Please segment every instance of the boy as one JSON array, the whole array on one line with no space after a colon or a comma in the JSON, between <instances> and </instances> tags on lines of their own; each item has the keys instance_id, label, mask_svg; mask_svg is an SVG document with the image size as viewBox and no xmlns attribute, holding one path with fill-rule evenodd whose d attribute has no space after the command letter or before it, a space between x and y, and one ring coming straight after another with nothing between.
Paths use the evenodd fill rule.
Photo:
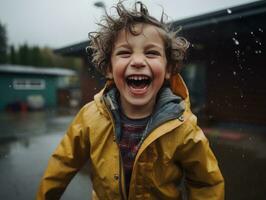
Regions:
<instances>
[{"instance_id":1,"label":"boy","mask_svg":"<svg viewBox=\"0 0 266 200\"><path fill-rule=\"evenodd\" d=\"M147 10L141 2L136 2L134 11L127 11L120 1L116 7L118 18L106 16L105 21L100 30L91 36L94 63L98 68L108 79L106 86L93 100L82 108L71 125L67 133L51 158L41 183L37 199L59 199L70 180L81 167L88 161L90 166L90 174L93 186L93 199L111 200L120 199L182 199L180 184L184 176L188 199L220 200L224 199L224 182L216 160L201 129L196 124L196 117L190 112L188 92L178 72L189 42L168 30L163 22L158 21L149 15Z\"/></svg>"}]
</instances>

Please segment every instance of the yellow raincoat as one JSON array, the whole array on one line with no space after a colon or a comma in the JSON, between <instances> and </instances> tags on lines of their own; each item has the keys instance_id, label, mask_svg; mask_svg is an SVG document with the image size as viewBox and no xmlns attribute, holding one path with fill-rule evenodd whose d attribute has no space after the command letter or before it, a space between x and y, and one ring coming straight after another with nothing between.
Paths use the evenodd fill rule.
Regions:
<instances>
[{"instance_id":1,"label":"yellow raincoat","mask_svg":"<svg viewBox=\"0 0 266 200\"><path fill-rule=\"evenodd\" d=\"M125 194L126 192L123 174L123 166L117 141L115 134L115 122L111 112L110 106L103 100L104 90L95 96L94 100L83 107L78 114L70 126L66 134L49 161L47 169L42 179L37 196L37 200L50 200L59 199L67 185L79 169L88 161L90 166L90 175L93 186L93 199L110 200L118 200L122 199L137 200L152 199L150 200L182 199L180 184L184 176L184 183L187 193L188 200L224 200L224 181L220 171L215 157L210 149L208 141L200 128L197 126L196 117L191 113L187 89L181 77L177 75L171 78L171 88L173 93L178 95L184 99L184 110L178 118L172 119L154 128L147 136L141 146L136 156L132 172L129 194Z\"/></svg>"}]
</instances>

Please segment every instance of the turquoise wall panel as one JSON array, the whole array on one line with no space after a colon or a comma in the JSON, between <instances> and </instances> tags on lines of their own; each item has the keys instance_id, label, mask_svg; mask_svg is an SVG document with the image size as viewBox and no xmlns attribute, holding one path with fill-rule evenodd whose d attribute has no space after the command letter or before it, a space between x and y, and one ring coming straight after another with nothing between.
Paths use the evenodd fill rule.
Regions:
<instances>
[{"instance_id":1,"label":"turquoise wall panel","mask_svg":"<svg viewBox=\"0 0 266 200\"><path fill-rule=\"evenodd\" d=\"M58 78L55 76L34 75L16 74L0 74L0 110L4 110L8 104L16 102L26 102L28 96L33 95L40 95L44 98L45 102L45 107L52 107L56 106L57 100L57 86L58 86L57 82ZM20 90L14 89L13 84L13 80L16 79L41 79L45 80L45 88L40 90Z\"/></svg>"}]
</instances>

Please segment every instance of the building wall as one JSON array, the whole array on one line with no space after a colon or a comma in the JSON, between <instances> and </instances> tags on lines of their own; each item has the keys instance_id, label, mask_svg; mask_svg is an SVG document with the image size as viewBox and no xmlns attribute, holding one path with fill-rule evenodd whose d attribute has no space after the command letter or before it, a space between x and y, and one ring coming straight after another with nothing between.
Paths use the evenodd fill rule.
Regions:
<instances>
[{"instance_id":1,"label":"building wall","mask_svg":"<svg viewBox=\"0 0 266 200\"><path fill-rule=\"evenodd\" d=\"M234 20L212 24L208 26L197 27L186 32L184 36L188 38L193 45L191 53L188 59L189 63L202 63L205 65L206 73L205 83L206 87L205 93L200 93L205 96L205 116L211 121L221 121L238 122L262 124L266 124L266 81L265 77L266 73L266 59L265 44L266 36L265 32L266 28L264 21L266 13L256 16L251 16L244 18L239 18ZM199 85L195 85L197 90Z\"/></svg>"},{"instance_id":2,"label":"building wall","mask_svg":"<svg viewBox=\"0 0 266 200\"><path fill-rule=\"evenodd\" d=\"M103 76L94 68L92 63L90 58L89 60L87 56L83 58L83 65L82 70L80 74L81 89L82 97L81 96L82 99L81 106L93 100L95 94L99 92L104 86L105 81Z\"/></svg>"},{"instance_id":3,"label":"building wall","mask_svg":"<svg viewBox=\"0 0 266 200\"><path fill-rule=\"evenodd\" d=\"M11 104L17 102L25 102L27 101L27 97L31 95L40 95L44 98L45 102L45 107L51 107L56 106L56 96L57 84L57 80L56 76L31 75L23 74L0 74L0 90L1 92L0 97L1 95L0 102L0 110L4 110L7 106L9 104ZM43 79L45 82L45 88L43 89L36 89L22 90L14 89L13 80L16 79Z\"/></svg>"}]
</instances>

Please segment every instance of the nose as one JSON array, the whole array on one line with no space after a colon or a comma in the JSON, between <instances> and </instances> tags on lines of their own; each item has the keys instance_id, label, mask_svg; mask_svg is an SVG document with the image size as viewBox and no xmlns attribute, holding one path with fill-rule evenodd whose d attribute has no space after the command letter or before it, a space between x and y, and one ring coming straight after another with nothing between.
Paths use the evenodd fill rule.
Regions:
<instances>
[{"instance_id":1,"label":"nose","mask_svg":"<svg viewBox=\"0 0 266 200\"><path fill-rule=\"evenodd\" d=\"M132 58L130 65L132 67L137 68L141 68L146 66L145 58L141 55L137 54L139 55L133 55Z\"/></svg>"}]
</instances>

